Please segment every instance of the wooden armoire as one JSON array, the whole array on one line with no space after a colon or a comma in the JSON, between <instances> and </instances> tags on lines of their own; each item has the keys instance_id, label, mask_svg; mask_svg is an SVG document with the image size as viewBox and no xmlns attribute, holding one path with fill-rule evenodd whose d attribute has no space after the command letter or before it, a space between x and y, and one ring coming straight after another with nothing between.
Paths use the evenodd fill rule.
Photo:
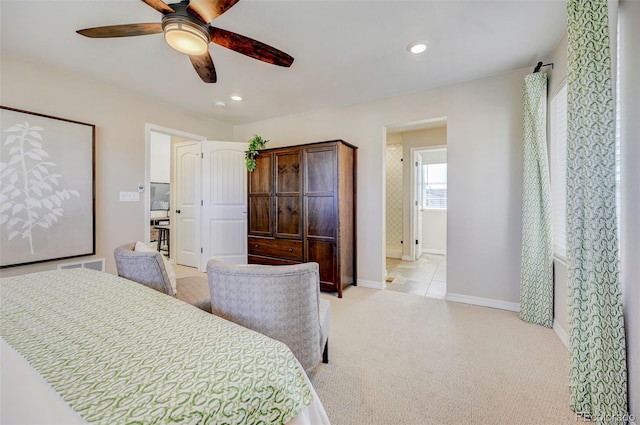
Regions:
<instances>
[{"instance_id":1,"label":"wooden armoire","mask_svg":"<svg viewBox=\"0 0 640 425\"><path fill-rule=\"evenodd\" d=\"M256 158L256 169L248 174L248 264L286 265L307 262L318 262L320 271L320 290L335 292L342 298L343 287L356 283L356 181L357 147L340 140L262 150Z\"/></svg>"}]
</instances>

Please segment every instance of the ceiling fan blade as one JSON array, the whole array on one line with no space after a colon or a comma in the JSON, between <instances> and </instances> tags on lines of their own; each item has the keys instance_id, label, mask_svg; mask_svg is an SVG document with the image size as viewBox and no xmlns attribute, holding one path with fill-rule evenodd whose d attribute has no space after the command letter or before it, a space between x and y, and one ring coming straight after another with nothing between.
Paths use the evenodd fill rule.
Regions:
<instances>
[{"instance_id":1,"label":"ceiling fan blade","mask_svg":"<svg viewBox=\"0 0 640 425\"><path fill-rule=\"evenodd\" d=\"M124 37L145 35L161 33L164 32L160 23L139 23L137 24L129 24L98 27L77 30L76 32L81 35L92 38L101 38Z\"/></svg>"},{"instance_id":2,"label":"ceiling fan blade","mask_svg":"<svg viewBox=\"0 0 640 425\"><path fill-rule=\"evenodd\" d=\"M189 55L189 58L194 68L202 80L207 83L214 83L217 81L217 77L215 69L210 53L207 52L201 55Z\"/></svg>"},{"instance_id":3,"label":"ceiling fan blade","mask_svg":"<svg viewBox=\"0 0 640 425\"><path fill-rule=\"evenodd\" d=\"M161 0L142 0L142 1L156 10L161 13L165 15L169 13L174 13L175 11L169 6Z\"/></svg>"},{"instance_id":4,"label":"ceiling fan blade","mask_svg":"<svg viewBox=\"0 0 640 425\"><path fill-rule=\"evenodd\" d=\"M205 23L209 23L235 5L240 0L191 0L188 5L188 9L195 14Z\"/></svg>"},{"instance_id":5,"label":"ceiling fan blade","mask_svg":"<svg viewBox=\"0 0 640 425\"><path fill-rule=\"evenodd\" d=\"M281 51L256 40L225 30L218 28L210 27L211 41L217 44L253 58L272 64L285 67L290 67L294 60L291 56Z\"/></svg>"}]
</instances>

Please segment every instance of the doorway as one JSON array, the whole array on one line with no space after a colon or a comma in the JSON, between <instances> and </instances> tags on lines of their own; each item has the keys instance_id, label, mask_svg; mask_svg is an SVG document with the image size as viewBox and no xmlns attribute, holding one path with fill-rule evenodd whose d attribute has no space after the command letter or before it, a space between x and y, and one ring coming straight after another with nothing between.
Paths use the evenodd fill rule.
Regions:
<instances>
[{"instance_id":1,"label":"doorway","mask_svg":"<svg viewBox=\"0 0 640 425\"><path fill-rule=\"evenodd\" d=\"M178 144L187 142L198 143L206 139L206 137L193 134L152 124L145 124L145 189L145 210L144 219L145 237L147 244L160 250L162 254L168 257L172 263L179 264L176 260L179 240L196 240L200 233L199 220L190 228L184 228L176 225L177 221L176 212L179 208L175 208L179 196L172 157L173 148ZM162 203L158 203L158 196L155 192L156 187L169 188L168 203L165 197ZM196 252L198 262L200 261L199 246L191 248ZM200 192L196 196L200 199Z\"/></svg>"},{"instance_id":2,"label":"doorway","mask_svg":"<svg viewBox=\"0 0 640 425\"><path fill-rule=\"evenodd\" d=\"M446 198L446 162L446 137L446 118L433 119L395 125L386 127L386 181L385 221L386 248L386 289L424 296L443 298L446 294L446 219L447 215Z\"/></svg>"},{"instance_id":3,"label":"doorway","mask_svg":"<svg viewBox=\"0 0 640 425\"><path fill-rule=\"evenodd\" d=\"M244 156L247 146L246 142L210 141L203 137L147 124L147 159L145 187L150 187L152 176L156 179L156 168L165 168L161 179L170 179L166 183L170 188L169 206L160 220L152 209L151 195L148 190L145 199L145 226L149 227L147 234L147 244L154 239L154 230L160 230L155 246L175 264L195 268L201 272L205 271L207 262L211 257L231 264L247 264L247 217L246 174ZM168 143L170 147L154 149Z\"/></svg>"}]
</instances>

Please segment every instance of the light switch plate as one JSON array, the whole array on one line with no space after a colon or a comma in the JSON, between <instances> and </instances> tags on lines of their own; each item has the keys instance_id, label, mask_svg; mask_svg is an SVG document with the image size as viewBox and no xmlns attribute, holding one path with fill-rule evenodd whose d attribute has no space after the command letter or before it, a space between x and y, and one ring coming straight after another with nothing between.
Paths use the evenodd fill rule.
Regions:
<instances>
[{"instance_id":1,"label":"light switch plate","mask_svg":"<svg viewBox=\"0 0 640 425\"><path fill-rule=\"evenodd\" d=\"M119 196L120 202L139 202L140 200L140 193L138 192L124 192L120 191Z\"/></svg>"}]
</instances>

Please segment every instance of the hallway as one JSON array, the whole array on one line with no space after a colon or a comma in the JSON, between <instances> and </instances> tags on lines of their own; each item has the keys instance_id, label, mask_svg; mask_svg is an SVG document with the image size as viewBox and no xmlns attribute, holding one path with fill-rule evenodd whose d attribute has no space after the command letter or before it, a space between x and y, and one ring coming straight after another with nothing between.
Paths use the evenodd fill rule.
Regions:
<instances>
[{"instance_id":1,"label":"hallway","mask_svg":"<svg viewBox=\"0 0 640 425\"><path fill-rule=\"evenodd\" d=\"M416 261L405 261L393 258L386 258L386 268L387 272L386 285L386 290L408 293L421 296L443 299L446 294L446 255L429 254L425 253Z\"/></svg>"}]
</instances>

